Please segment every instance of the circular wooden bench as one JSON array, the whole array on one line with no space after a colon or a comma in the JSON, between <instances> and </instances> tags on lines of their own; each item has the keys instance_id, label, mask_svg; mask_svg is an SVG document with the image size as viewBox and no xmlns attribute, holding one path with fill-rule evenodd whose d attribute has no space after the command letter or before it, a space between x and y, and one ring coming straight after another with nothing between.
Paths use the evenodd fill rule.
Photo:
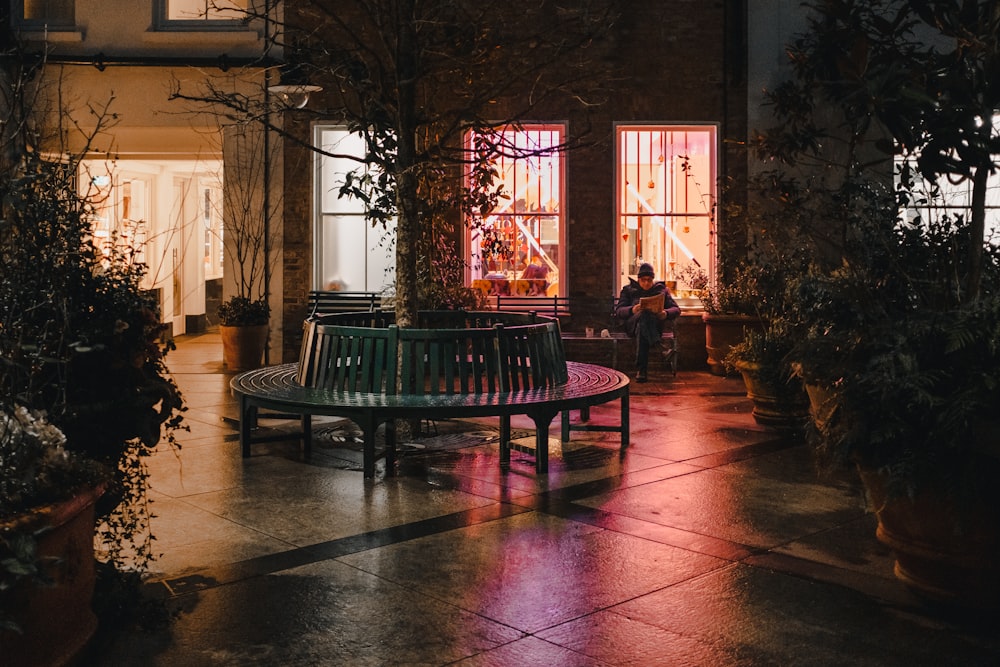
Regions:
<instances>
[{"instance_id":1,"label":"circular wooden bench","mask_svg":"<svg viewBox=\"0 0 1000 667\"><path fill-rule=\"evenodd\" d=\"M311 415L340 416L353 420L364 433L364 477L374 477L376 460L375 431L384 423L386 472L392 474L395 461L395 419L498 416L500 420L501 465L509 465L511 448L531 452L510 442L510 416L524 414L535 424L535 460L537 473L547 472L549 427L553 417L562 412L561 439L566 442L571 430L598 430L620 432L622 449L629 445L629 376L603 366L565 361L558 322L523 314L490 312L486 313L422 313L422 323L481 326L401 329L391 323L391 313L337 314L306 321L300 361L246 372L231 379L231 388L240 401L240 439L243 456L249 456L259 407L301 415L305 455L311 452ZM588 425L590 406L620 399L621 417L619 425ZM572 424L570 410L580 410L582 423Z\"/></svg>"}]
</instances>

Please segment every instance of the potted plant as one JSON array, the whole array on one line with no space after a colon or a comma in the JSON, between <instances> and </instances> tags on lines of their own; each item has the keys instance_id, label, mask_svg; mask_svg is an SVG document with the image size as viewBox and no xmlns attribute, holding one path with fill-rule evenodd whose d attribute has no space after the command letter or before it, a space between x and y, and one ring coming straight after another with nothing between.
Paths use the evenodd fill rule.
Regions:
<instances>
[{"instance_id":1,"label":"potted plant","mask_svg":"<svg viewBox=\"0 0 1000 667\"><path fill-rule=\"evenodd\" d=\"M728 279L707 287L702 291L700 297L704 311L702 317L705 324L706 350L710 373L721 376L729 374L733 367L725 362L734 346L742 341L750 329L759 329L762 321L758 313L758 292L756 286L756 277L748 265L744 264L736 268Z\"/></svg>"},{"instance_id":2,"label":"potted plant","mask_svg":"<svg viewBox=\"0 0 1000 667\"><path fill-rule=\"evenodd\" d=\"M4 658L12 664L62 664L80 652L97 627L97 619L91 607L96 578L93 544L96 502L104 490L109 471L97 462L65 449L65 435L42 414L22 406L4 405L0 410L0 639L4 647Z\"/></svg>"},{"instance_id":3,"label":"potted plant","mask_svg":"<svg viewBox=\"0 0 1000 667\"><path fill-rule=\"evenodd\" d=\"M748 329L743 340L733 346L726 358L726 364L740 373L746 387L748 396L754 404L752 415L757 423L792 432L801 432L809 417L809 401L800 376L793 371L791 356L796 340L787 321L779 316L765 320L761 329Z\"/></svg>"},{"instance_id":4,"label":"potted plant","mask_svg":"<svg viewBox=\"0 0 1000 667\"><path fill-rule=\"evenodd\" d=\"M813 438L824 461L857 467L879 522L877 537L896 552L896 575L922 595L952 604L994 609L1000 606L1000 495L995 481L1000 470L1000 427L994 414L1000 401L1000 249L986 238L987 192L997 165L998 130L994 120L1000 104L995 90L980 85L997 56L996 16L975 3L897 3L891 21L885 21L886 3L851 1L814 6L808 29L790 47L795 78L776 88L770 98L779 123L756 141L767 160L793 170L784 183L810 189L808 230L816 244L815 262L797 283L795 317L798 339L792 354L811 396L824 398L814 409ZM951 192L946 207L941 191L959 183L966 194Z\"/></svg>"},{"instance_id":5,"label":"potted plant","mask_svg":"<svg viewBox=\"0 0 1000 667\"><path fill-rule=\"evenodd\" d=\"M233 371L250 370L261 366L267 341L270 307L266 300L262 298L252 300L245 296L235 296L219 305L218 309L219 325L223 346L223 359L226 369Z\"/></svg>"},{"instance_id":6,"label":"potted plant","mask_svg":"<svg viewBox=\"0 0 1000 667\"><path fill-rule=\"evenodd\" d=\"M73 567L98 570L98 590L135 595L143 573L153 556L145 457L163 442L176 448L175 431L182 427L183 400L164 363L172 342L164 340L155 297L141 286L147 268L136 260L135 250L114 234L98 244L93 234L94 207L78 189L81 153L48 161L38 149L39 138L49 136L29 100L18 98L45 84L13 58L4 81L12 115L0 133L0 361L0 414L4 423L0 447L0 486L2 490L0 616L9 611L16 625L22 591L33 575L53 574L39 560L50 538L38 530L56 525L48 519L64 514L86 534L76 542L86 547ZM57 630L49 617L40 631L22 635L44 651L56 650ZM97 610L126 609L129 601L117 596L113 601L96 596ZM0 638L6 660L12 631L6 625ZM53 509L67 498L75 510ZM106 120L98 114L96 134ZM96 515L77 511L89 505Z\"/></svg>"}]
</instances>

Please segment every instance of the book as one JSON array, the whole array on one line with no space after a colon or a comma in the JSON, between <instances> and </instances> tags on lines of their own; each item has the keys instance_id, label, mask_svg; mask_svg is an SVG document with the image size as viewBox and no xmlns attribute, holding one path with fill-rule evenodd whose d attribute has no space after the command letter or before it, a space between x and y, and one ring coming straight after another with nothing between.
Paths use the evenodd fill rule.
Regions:
<instances>
[{"instance_id":1,"label":"book","mask_svg":"<svg viewBox=\"0 0 1000 667\"><path fill-rule=\"evenodd\" d=\"M640 309L649 311L658 314L664 309L664 294L661 293L657 295L648 297L640 297Z\"/></svg>"}]
</instances>

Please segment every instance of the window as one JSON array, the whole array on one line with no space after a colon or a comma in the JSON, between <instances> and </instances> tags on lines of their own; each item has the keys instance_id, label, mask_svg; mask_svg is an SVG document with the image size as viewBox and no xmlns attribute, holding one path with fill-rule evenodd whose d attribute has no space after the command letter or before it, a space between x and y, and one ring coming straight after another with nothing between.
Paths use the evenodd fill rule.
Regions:
<instances>
[{"instance_id":1,"label":"window","mask_svg":"<svg viewBox=\"0 0 1000 667\"><path fill-rule=\"evenodd\" d=\"M918 214L925 219L935 219L945 214L951 217L962 216L965 220L969 220L972 197L972 180L944 176L938 179L938 185L940 192L938 198L931 195L929 184L925 189L922 203L915 202L905 216L910 219ZM987 240L996 245L1000 245L1000 178L992 174L987 185L985 218L985 232ZM1000 134L1000 114L993 117L994 135Z\"/></svg>"},{"instance_id":2,"label":"window","mask_svg":"<svg viewBox=\"0 0 1000 667\"><path fill-rule=\"evenodd\" d=\"M75 0L15 0L13 8L16 25L21 27L54 29L75 27Z\"/></svg>"},{"instance_id":3,"label":"window","mask_svg":"<svg viewBox=\"0 0 1000 667\"><path fill-rule=\"evenodd\" d=\"M245 26L247 11L253 9L250 0L158 0L156 4L156 26L161 29L206 30L216 30L239 29Z\"/></svg>"},{"instance_id":4,"label":"window","mask_svg":"<svg viewBox=\"0 0 1000 667\"><path fill-rule=\"evenodd\" d=\"M558 125L525 125L518 129L511 128L500 132L497 136L506 147L496 158L496 168L502 185L501 198L497 207L479 220L468 220L467 242L470 284L492 295L550 296L560 294L560 277L563 273L564 219L563 193L565 186L565 162L558 148L563 142L564 128ZM470 133L466 141L471 152L475 136Z\"/></svg>"},{"instance_id":5,"label":"window","mask_svg":"<svg viewBox=\"0 0 1000 667\"><path fill-rule=\"evenodd\" d=\"M136 263L147 263L147 246L149 239L152 199L152 179L147 175L112 170L110 166L98 161L87 161L81 164L81 181L82 193L89 200L93 229L93 242L106 258L115 252L122 253ZM147 274L143 281L143 288L150 288L150 278Z\"/></svg>"},{"instance_id":6,"label":"window","mask_svg":"<svg viewBox=\"0 0 1000 667\"><path fill-rule=\"evenodd\" d=\"M223 238L224 230L222 204L223 196L221 185L216 179L210 179L200 178L198 182L199 194L199 200L203 234L204 274L206 279L222 278L224 269L224 249Z\"/></svg>"},{"instance_id":7,"label":"window","mask_svg":"<svg viewBox=\"0 0 1000 667\"><path fill-rule=\"evenodd\" d=\"M636 276L640 263L652 263L657 276L669 281L678 281L676 288L685 288L684 276L701 270L709 277L714 272L717 132L715 126L619 126L616 133L617 155L617 179L618 261L619 289Z\"/></svg>"},{"instance_id":8,"label":"window","mask_svg":"<svg viewBox=\"0 0 1000 667\"><path fill-rule=\"evenodd\" d=\"M314 141L321 150L345 156L336 158L323 155L318 156L316 163L316 209L318 213L314 228L314 265L313 288L318 289L331 289L345 291L380 291L394 282L395 270L394 241L395 229L391 226L387 229L371 226L366 219L364 203L356 199L338 197L346 174L357 170L362 164L350 156L363 156L365 147L361 137L339 127L317 127Z\"/></svg>"}]
</instances>

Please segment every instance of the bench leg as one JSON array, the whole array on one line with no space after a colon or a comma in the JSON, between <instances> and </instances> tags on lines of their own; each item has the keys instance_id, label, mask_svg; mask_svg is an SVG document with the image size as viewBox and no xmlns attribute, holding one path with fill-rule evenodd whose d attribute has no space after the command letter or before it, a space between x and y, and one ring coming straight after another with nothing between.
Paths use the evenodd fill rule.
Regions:
<instances>
[{"instance_id":1,"label":"bench leg","mask_svg":"<svg viewBox=\"0 0 1000 667\"><path fill-rule=\"evenodd\" d=\"M310 461L312 450L311 414L301 414L300 421L302 431L303 453L305 460Z\"/></svg>"},{"instance_id":2,"label":"bench leg","mask_svg":"<svg viewBox=\"0 0 1000 667\"><path fill-rule=\"evenodd\" d=\"M394 419L390 419L385 422L385 445L386 477L395 476L396 452L396 424Z\"/></svg>"},{"instance_id":3,"label":"bench leg","mask_svg":"<svg viewBox=\"0 0 1000 667\"><path fill-rule=\"evenodd\" d=\"M570 440L571 422L571 411L569 410L562 411L561 427L561 438L562 442L567 442ZM580 419L581 423L587 423L590 419L590 406L585 406L580 409Z\"/></svg>"},{"instance_id":4,"label":"bench leg","mask_svg":"<svg viewBox=\"0 0 1000 667\"><path fill-rule=\"evenodd\" d=\"M363 416L359 425L362 429L363 433L363 474L365 479L371 479L375 477L375 434L378 424L374 414L368 413Z\"/></svg>"},{"instance_id":5,"label":"bench leg","mask_svg":"<svg viewBox=\"0 0 1000 667\"><path fill-rule=\"evenodd\" d=\"M535 457L536 459L536 473L540 474L547 473L548 469L548 450L549 426L557 411L538 413L529 415L535 423L536 439Z\"/></svg>"},{"instance_id":6,"label":"bench leg","mask_svg":"<svg viewBox=\"0 0 1000 667\"><path fill-rule=\"evenodd\" d=\"M510 415L504 415L500 417L500 461L501 467L509 467L510 463L510 440L511 436L510 419Z\"/></svg>"},{"instance_id":7,"label":"bench leg","mask_svg":"<svg viewBox=\"0 0 1000 667\"><path fill-rule=\"evenodd\" d=\"M251 405L248 398L241 394L239 406L239 436L242 454L243 458L248 458L250 454L251 439L250 435L252 428L256 425L257 411L256 406Z\"/></svg>"},{"instance_id":8,"label":"bench leg","mask_svg":"<svg viewBox=\"0 0 1000 667\"><path fill-rule=\"evenodd\" d=\"M620 401L621 409L621 449L627 448L630 443L630 421L629 394L627 391L622 394Z\"/></svg>"}]
</instances>

